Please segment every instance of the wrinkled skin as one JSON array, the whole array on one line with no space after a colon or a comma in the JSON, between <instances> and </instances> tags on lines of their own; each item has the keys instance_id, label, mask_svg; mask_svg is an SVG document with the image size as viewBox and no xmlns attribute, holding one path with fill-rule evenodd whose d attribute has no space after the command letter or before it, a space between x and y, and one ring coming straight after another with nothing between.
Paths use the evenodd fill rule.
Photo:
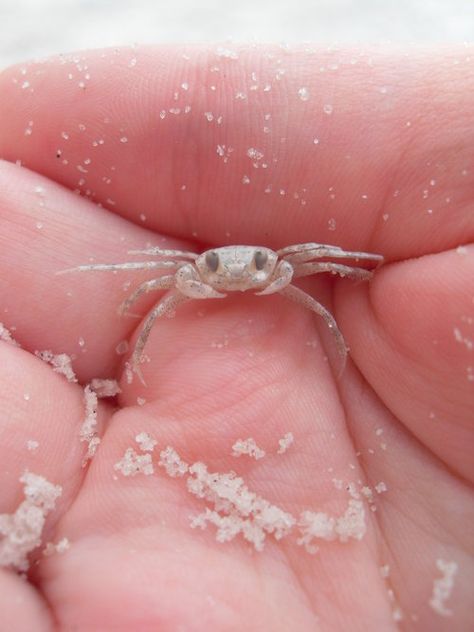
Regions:
<instances>
[{"instance_id":1,"label":"wrinkled skin","mask_svg":"<svg viewBox=\"0 0 474 632\"><path fill-rule=\"evenodd\" d=\"M469 594L474 578L472 561L473 395L472 367L474 250L472 201L474 197L473 57L464 49L406 56L333 52L241 51L238 61L215 56L213 49L179 50L171 48L90 52L78 57L90 75L83 90L77 85L85 73L72 61L25 65L3 71L0 82L0 320L14 329L22 350L0 342L0 512L13 512L22 498L18 480L26 467L64 488L58 507L48 518L44 541L71 540L70 551L47 558L34 554L27 583L5 568L0 572L0 611L4 630L48 630L391 630L395 605L404 612L403 630L469 630L474 624ZM102 444L90 467L80 468L85 446L77 440L83 415L82 386L95 377L122 377L124 357L114 351L121 339L135 340L139 321L116 316L117 305L147 274L94 272L55 276L56 271L91 261L123 261L126 251L152 244L197 250L233 243L263 244L273 248L310 240L384 254L387 263L369 284L318 275L299 284L333 311L352 354L342 379L334 379L332 339L314 316L280 297L243 295L182 305L175 318L159 321L152 330L143 372L148 385L122 383L117 409L108 401L100 407ZM183 480L168 479L161 469L152 477L116 478L113 466L142 430L176 449L187 461L204 460L213 471L238 470L251 488L297 516L304 508L337 513L346 505L346 493L335 489L331 479L388 485L367 517L368 531L362 542L322 543L318 555L309 555L290 537L277 544L270 539L260 555L239 539L223 546L215 542L213 530L191 531L188 520L204 506L186 493ZM438 558L459 564L449 606L452 618L438 616L429 606ZM73 354L80 385L69 384L31 353L38 348ZM229 456L234 440L251 436L270 455L258 462ZM270 167L255 169L245 151L251 146L264 153ZM284 456L276 456L277 440L291 430L296 442ZM252 70L272 92L249 91ZM190 103L192 111L158 118L158 112ZM136 307L144 316L160 295L149 294ZM227 163L215 152L218 144L234 147ZM90 189L103 209L72 191ZM205 111L224 116L221 125L205 120ZM390 564L389 580L380 578L379 566ZM307 102L297 96L301 85L310 89ZM26 449L29 438L40 442L35 453ZM248 100L234 99L236 89L248 91ZM191 87L172 100L184 80ZM274 80L278 67L287 69L281 81ZM320 73L319 67L337 63L337 69ZM331 116L322 110L325 103L334 105ZM21 87L26 77L34 91Z\"/></svg>"}]
</instances>

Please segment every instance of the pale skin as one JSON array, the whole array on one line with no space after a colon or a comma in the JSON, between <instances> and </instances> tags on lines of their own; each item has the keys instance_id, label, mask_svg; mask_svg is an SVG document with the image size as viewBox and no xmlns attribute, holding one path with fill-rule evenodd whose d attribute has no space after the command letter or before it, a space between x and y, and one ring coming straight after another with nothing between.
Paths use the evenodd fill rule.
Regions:
<instances>
[{"instance_id":1,"label":"pale skin","mask_svg":"<svg viewBox=\"0 0 474 632\"><path fill-rule=\"evenodd\" d=\"M332 51L241 50L238 59L217 58L213 50L165 48L78 53L91 76L85 91L76 85L77 61L26 64L31 90L23 89L25 64L0 74L0 319L22 345L22 349L0 342L0 512L13 512L21 500L20 477L26 468L63 487L63 496L47 522L43 541L71 540L68 552L46 558L36 551L26 582L8 568L0 571L0 613L7 630L289 630L392 630L395 606L403 611L402 630L468 630L474 627L470 593L474 584L472 526L473 358L473 291L473 56L464 48L406 55ZM157 245L164 249L200 253L233 244L257 244L274 250L310 241L336 244L346 251L382 253L385 260L368 284L321 273L292 281L331 312L350 350L344 374L338 379L338 351L322 320L276 293L262 298L238 291L221 300L189 301L151 327L145 350L149 360L141 365L146 385L123 379L124 358L115 349L126 338L133 350L149 312L163 299L155 280L177 270L134 269L58 276L56 271L88 264L126 261L124 253ZM344 490L336 490L332 478L388 487L376 498L377 512L367 511L367 533L361 541L323 542L317 555L310 555L290 537L267 544L260 554L239 539L225 545L215 543L213 529L190 530L190 517L203 510L203 503L187 494L183 481L167 478L160 468L152 477L117 478L113 466L143 430L158 440L158 450L172 445L187 462L204 461L212 471L236 470L253 490L295 515L306 510L340 514L348 502ZM77 440L84 409L82 387L96 377L117 377L123 387L116 404L100 403L101 446L88 468L81 467L85 446ZM444 618L429 606L438 559L457 562L459 568ZM69 384L33 354L39 348L72 354L80 384ZM252 436L268 455L258 461L230 456L234 441ZM151 280L153 286L131 306L143 321L117 315L117 308L140 285ZM177 107L173 95L186 80L190 90L180 94L182 113L159 118L159 111ZM269 167L255 169L246 153L251 146L264 152ZM277 455L278 440L291 430L296 440L285 455ZM252 71L272 92L248 90ZM235 148L224 163L215 146L224 144ZM104 208L73 192L79 187L89 191ZM210 110L224 117L220 126L203 116ZM306 86L311 99L302 102L297 91ZM247 100L235 99L235 90L247 90ZM381 577L380 566L390 565L389 579ZM26 449L28 439L40 442L36 451ZM287 71L275 81L277 68Z\"/></svg>"}]
</instances>

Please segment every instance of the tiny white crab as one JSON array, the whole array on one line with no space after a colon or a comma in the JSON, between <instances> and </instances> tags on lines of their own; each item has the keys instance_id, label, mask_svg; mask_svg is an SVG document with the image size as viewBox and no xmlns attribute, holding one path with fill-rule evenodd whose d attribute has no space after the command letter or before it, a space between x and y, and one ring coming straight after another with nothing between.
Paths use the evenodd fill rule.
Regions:
<instances>
[{"instance_id":1,"label":"tiny white crab","mask_svg":"<svg viewBox=\"0 0 474 632\"><path fill-rule=\"evenodd\" d=\"M333 334L344 365L347 353L345 342L334 318L327 309L307 293L291 284L292 279L324 272L366 281L372 276L372 271L356 266L350 266L320 259L347 259L368 261L380 265L383 261L383 256L376 254L346 251L337 246L314 243L305 243L290 246L274 251L266 247L241 245L213 248L200 254L177 250L162 249L158 247L137 251L129 251L129 254L157 256L158 260L112 264L98 264L84 265L65 271L161 269L168 269L174 272L144 282L119 306L119 314L125 314L142 294L156 290L170 290L149 313L140 332L132 357L132 368L141 377L139 366L142 360L144 348L155 320L159 317L172 314L178 305L193 299L224 298L228 292L254 290L256 295L267 295L277 292L313 311L323 318Z\"/></svg>"}]
</instances>

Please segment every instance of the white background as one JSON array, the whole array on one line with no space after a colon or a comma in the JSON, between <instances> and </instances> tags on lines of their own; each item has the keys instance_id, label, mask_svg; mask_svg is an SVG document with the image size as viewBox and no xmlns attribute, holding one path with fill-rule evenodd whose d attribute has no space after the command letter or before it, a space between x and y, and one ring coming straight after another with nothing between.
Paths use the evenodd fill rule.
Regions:
<instances>
[{"instance_id":1,"label":"white background","mask_svg":"<svg viewBox=\"0 0 474 632\"><path fill-rule=\"evenodd\" d=\"M50 54L85 48L124 44L182 41L223 41L227 39L287 42L308 41L327 43L392 42L428 42L439 43L472 41L474 37L474 0L134 0L0 0L0 68L11 63Z\"/></svg>"}]
</instances>

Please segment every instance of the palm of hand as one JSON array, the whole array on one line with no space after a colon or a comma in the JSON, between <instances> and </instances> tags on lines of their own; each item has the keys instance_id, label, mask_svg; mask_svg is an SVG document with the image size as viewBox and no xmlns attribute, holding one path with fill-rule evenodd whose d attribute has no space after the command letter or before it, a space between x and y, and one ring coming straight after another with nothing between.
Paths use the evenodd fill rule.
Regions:
<instances>
[{"instance_id":1,"label":"palm of hand","mask_svg":"<svg viewBox=\"0 0 474 632\"><path fill-rule=\"evenodd\" d=\"M472 298L465 289L473 270L472 255L454 247L471 239L474 231L459 183L465 158L457 143L438 169L442 193L432 192L436 214L420 212L419 195L435 169L425 157L448 146L445 138L428 139L408 151L401 167L385 142L405 121L413 94L405 94L366 143L377 146L381 165L371 166L361 155L354 175L339 174L332 214L337 220L336 240L326 231L327 219L305 211L328 206L327 185L301 193L319 168L319 182L330 185L334 169L346 155L361 151L357 129L343 112L344 148L336 152L339 130L328 130L327 153L307 156L308 148L285 147L290 174L272 176L286 179L285 196L276 193L268 205L261 169L251 176L260 183L250 192L241 183L241 171L252 167L247 156L231 163L216 162L215 145L190 112L185 124L171 113L158 126L153 113L170 95L176 81L153 87L153 104L142 103L131 119L127 51L123 51L108 85L123 98L112 117L97 117L96 103L64 89L65 67L52 63L27 101L12 79L20 75L18 67L5 72L0 79L1 104L0 153L11 162L20 156L32 173L4 162L0 172L2 300L24 350L0 344L2 397L0 434L4 475L1 511L12 512L20 499L18 479L25 467L64 487L62 499L47 525L46 541L67 536L73 545L66 554L37 560L26 584L3 569L2 609L18 629L49 629L53 620L65 629L299 629L390 629L394 609L401 608L407 630L421 620L426 629L442 629L445 620L428 607L438 558L456 561L461 571L450 603L460 630L468 628L469 536L465 529L469 499L472 386L467 343L458 332L472 325ZM126 251L157 240L154 231L193 240L195 228L205 243L228 241L283 245L311 238L384 253L392 263L378 272L370 287L343 280L307 279L306 289L331 308L351 348L351 362L341 380L334 380L311 314L277 297L240 296L183 305L174 319L162 321L153 329L146 351L151 361L143 367L148 387L123 380L118 411L105 403L99 412L103 441L88 469L80 468L84 449L76 437L83 415L82 389L63 380L28 352L46 348L78 354L75 366L81 382L121 374L121 359L114 351L118 343L132 334L137 322L116 317L115 309L124 297L124 282L138 283L145 275L94 273L55 278L55 272L95 257L97 261L124 261ZM310 556L289 537L276 544L270 537L259 555L238 539L224 546L215 543L211 528L202 533L189 529L189 517L202 511L202 503L189 496L182 481L158 474L117 480L113 467L141 430L149 432L162 448L171 444L187 462L205 461L213 472L236 469L250 487L296 516L305 509L339 514L346 497L334 489L332 478L372 487L382 480L388 488L367 516L368 531L361 543L322 542L318 555ZM68 165L81 165L95 197L123 216L103 211L59 186L76 187L78 177ZM229 456L235 439L252 436L269 454L259 462ZM232 96L228 116L244 149L256 142ZM298 125L316 115L295 97L286 125ZM109 75L111 58L91 53L88 60L97 77ZM296 442L284 456L276 456L277 440L291 430ZM198 56L182 66L207 73L209 63ZM447 114L442 102L432 116L437 130ZM200 152L199 175L182 170ZM146 51L142 60L145 75L152 72L153 55ZM279 139L279 109L272 110L273 136ZM369 135L363 107L353 115ZM31 139L19 132L32 117L34 124ZM31 437L41 444L33 454L23 447ZM157 298L149 294L141 304L144 314ZM351 82L337 84L342 103ZM152 218L159 190L162 215ZM189 242L169 239L170 247L189 247ZM380 566L390 565L389 579L381 578ZM192 110L205 109L198 93ZM138 226L142 211L151 230ZM21 610L12 597L25 593ZM398 152L410 147L409 139L401 140ZM60 136L65 126L70 129L68 141ZM321 327L329 356L333 350ZM389 219L377 221L380 207ZM273 62L260 60L266 73ZM324 83L316 77L313 92ZM295 212L289 229L289 206ZM103 148L92 144L104 136ZM159 144L149 137L160 133ZM170 160L178 171L170 174Z\"/></svg>"}]
</instances>

